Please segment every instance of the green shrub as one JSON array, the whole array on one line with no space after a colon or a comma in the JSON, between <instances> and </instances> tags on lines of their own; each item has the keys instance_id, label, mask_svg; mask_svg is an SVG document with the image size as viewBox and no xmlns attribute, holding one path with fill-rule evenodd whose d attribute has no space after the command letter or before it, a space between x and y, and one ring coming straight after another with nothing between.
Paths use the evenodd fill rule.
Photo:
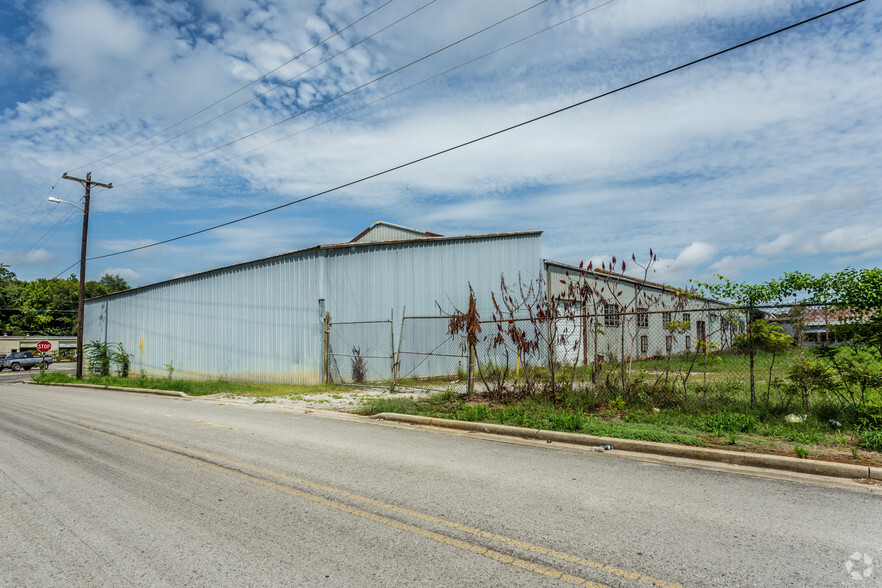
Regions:
<instances>
[{"instance_id":1,"label":"green shrub","mask_svg":"<svg viewBox=\"0 0 882 588\"><path fill-rule=\"evenodd\" d=\"M705 421L704 428L717 437L724 437L731 433L747 433L753 431L756 427L757 423L756 419L752 415L739 413L723 413L712 416Z\"/></svg>"},{"instance_id":2,"label":"green shrub","mask_svg":"<svg viewBox=\"0 0 882 588\"><path fill-rule=\"evenodd\" d=\"M858 429L859 446L873 451L882 452L882 428L870 427L862 427Z\"/></svg>"},{"instance_id":3,"label":"green shrub","mask_svg":"<svg viewBox=\"0 0 882 588\"><path fill-rule=\"evenodd\" d=\"M494 415L493 411L488 406L480 405L468 405L456 410L455 415L456 420L483 422L491 420Z\"/></svg>"},{"instance_id":4,"label":"green shrub","mask_svg":"<svg viewBox=\"0 0 882 588\"><path fill-rule=\"evenodd\" d=\"M856 422L859 426L877 428L882 428L882 405L866 403L854 406L852 409L853 422Z\"/></svg>"}]
</instances>

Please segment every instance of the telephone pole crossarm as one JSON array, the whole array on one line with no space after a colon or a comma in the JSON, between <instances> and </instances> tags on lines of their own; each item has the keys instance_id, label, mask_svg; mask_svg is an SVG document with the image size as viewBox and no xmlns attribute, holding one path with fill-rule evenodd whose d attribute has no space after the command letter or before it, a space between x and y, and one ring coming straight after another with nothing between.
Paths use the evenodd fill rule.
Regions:
<instances>
[{"instance_id":1,"label":"telephone pole crossarm","mask_svg":"<svg viewBox=\"0 0 882 588\"><path fill-rule=\"evenodd\" d=\"M89 185L102 187L108 189L112 189L113 187L112 183L101 183L93 181L87 179L77 178L64 173L62 177L64 179L75 181L85 185ZM91 175L89 173L88 179Z\"/></svg>"}]
</instances>

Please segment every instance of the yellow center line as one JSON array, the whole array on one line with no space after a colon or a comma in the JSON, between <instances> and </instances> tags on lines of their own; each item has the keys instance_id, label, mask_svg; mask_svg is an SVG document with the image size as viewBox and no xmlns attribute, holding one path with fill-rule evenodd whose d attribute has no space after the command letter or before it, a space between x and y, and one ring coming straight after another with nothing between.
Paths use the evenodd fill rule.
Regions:
<instances>
[{"instance_id":1,"label":"yellow center line","mask_svg":"<svg viewBox=\"0 0 882 588\"><path fill-rule=\"evenodd\" d=\"M555 578L559 578L571 584L592 587L602 586L585 579L571 576L485 548L365 511L240 472L183 455L176 451L185 452L241 469L245 469L360 502L376 507L454 529L467 534L520 548L534 553L608 573L615 576L657 586L661 588L683 588L682 584L672 583L558 551L407 509L313 482L293 477L257 466L228 459L191 448L180 446L147 436L139 435L132 432L109 428L107 432L48 416L32 414L84 430L94 432L141 447L166 454L189 462L235 476L344 511L424 536L437 541L490 557L499 561ZM173 451L132 440L139 439L177 450Z\"/></svg>"},{"instance_id":2,"label":"yellow center line","mask_svg":"<svg viewBox=\"0 0 882 588\"><path fill-rule=\"evenodd\" d=\"M230 429L235 431L236 427L231 426L219 424L202 420L193 420L190 422L196 424L200 423L211 426ZM149 440L154 441L153 438ZM166 415L169 416L171 415Z\"/></svg>"}]
</instances>

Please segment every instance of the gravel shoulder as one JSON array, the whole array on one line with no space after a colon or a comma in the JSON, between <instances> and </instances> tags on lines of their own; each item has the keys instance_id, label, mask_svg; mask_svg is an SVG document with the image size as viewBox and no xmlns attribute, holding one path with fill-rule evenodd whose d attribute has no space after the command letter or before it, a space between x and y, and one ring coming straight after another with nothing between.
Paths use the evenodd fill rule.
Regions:
<instances>
[{"instance_id":1,"label":"gravel shoulder","mask_svg":"<svg viewBox=\"0 0 882 588\"><path fill-rule=\"evenodd\" d=\"M287 396L258 397L250 396L243 396L227 393L201 396L192 398L203 400L217 400L240 405L269 404L293 408L310 409L317 409L347 412L352 412L364 402L373 399L391 397L405 399L415 399L426 398L438 392L421 389L404 389L391 393L385 388L361 387L352 387L334 393L294 394Z\"/></svg>"}]
</instances>

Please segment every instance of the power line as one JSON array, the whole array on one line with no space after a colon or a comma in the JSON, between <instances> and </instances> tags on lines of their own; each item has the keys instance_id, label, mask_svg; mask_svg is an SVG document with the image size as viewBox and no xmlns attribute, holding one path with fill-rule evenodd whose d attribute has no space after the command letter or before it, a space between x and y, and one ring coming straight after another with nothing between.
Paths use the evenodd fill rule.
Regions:
<instances>
[{"instance_id":1,"label":"power line","mask_svg":"<svg viewBox=\"0 0 882 588\"><path fill-rule=\"evenodd\" d=\"M847 4L752 39L633 82L504 128L398 165L305 197L239 218L162 241L117 252L88 258L94 260L111 257L158 246L204 233L244 221L359 184L364 182L422 162L508 132L562 113L679 71L769 38L828 16L866 1L856 0Z\"/></svg>"},{"instance_id":2,"label":"power line","mask_svg":"<svg viewBox=\"0 0 882 588\"><path fill-rule=\"evenodd\" d=\"M295 136L342 118L441 77L516 45L613 3L618 0L608 0L603 3L585 10L525 36L424 79L344 112L259 146L253 148L210 163L184 174L173 175L144 187L121 192L116 195L121 196L138 193L180 177L188 177L206 169L217 166L266 148Z\"/></svg>"},{"instance_id":3,"label":"power line","mask_svg":"<svg viewBox=\"0 0 882 588\"><path fill-rule=\"evenodd\" d=\"M40 200L32 211L19 227L4 243L0 249L1 250L5 249L25 226L27 225L30 220L43 204L55 188L62 178L60 177L50 188L41 200Z\"/></svg>"},{"instance_id":4,"label":"power line","mask_svg":"<svg viewBox=\"0 0 882 588\"><path fill-rule=\"evenodd\" d=\"M429 2L386 26L335 54L310 67L296 75L276 85L246 101L190 128L175 136L162 141L129 156L96 168L98 170L111 167L139 156L156 148L174 141L232 112L265 96L271 92L283 86L343 54L405 20L438 1L439 0L430 0ZM321 106L321 104L313 108Z\"/></svg>"},{"instance_id":5,"label":"power line","mask_svg":"<svg viewBox=\"0 0 882 588\"><path fill-rule=\"evenodd\" d=\"M396 0L387 0L387 1L341 29L310 47L294 57L223 97L213 103L167 127L126 147L99 159L72 169L80 169L92 166L105 160L125 152L180 125L210 109L251 86L265 79L269 76L334 38L385 7ZM95 169L102 169L106 166Z\"/></svg>"},{"instance_id":6,"label":"power line","mask_svg":"<svg viewBox=\"0 0 882 588\"><path fill-rule=\"evenodd\" d=\"M123 185L189 162L220 150L264 132L337 100L380 81L462 43L540 6L548 2L550 0L540 0L540 1L507 17L431 52L417 59L315 105L250 133L211 149L167 165L147 172L118 181L117 185Z\"/></svg>"},{"instance_id":7,"label":"power line","mask_svg":"<svg viewBox=\"0 0 882 588\"><path fill-rule=\"evenodd\" d=\"M57 220L53 226L46 230L42 236L31 244L27 249L20 250L16 255L14 263L23 262L31 252L35 250L40 243L51 235L58 231L63 224L76 214L76 210L63 212L61 217ZM36 225L25 234L29 234L38 225ZM43 217L45 219L47 215Z\"/></svg>"},{"instance_id":8,"label":"power line","mask_svg":"<svg viewBox=\"0 0 882 588\"><path fill-rule=\"evenodd\" d=\"M52 279L58 278L61 275L80 263L80 260L78 260L66 268L55 275Z\"/></svg>"}]
</instances>

